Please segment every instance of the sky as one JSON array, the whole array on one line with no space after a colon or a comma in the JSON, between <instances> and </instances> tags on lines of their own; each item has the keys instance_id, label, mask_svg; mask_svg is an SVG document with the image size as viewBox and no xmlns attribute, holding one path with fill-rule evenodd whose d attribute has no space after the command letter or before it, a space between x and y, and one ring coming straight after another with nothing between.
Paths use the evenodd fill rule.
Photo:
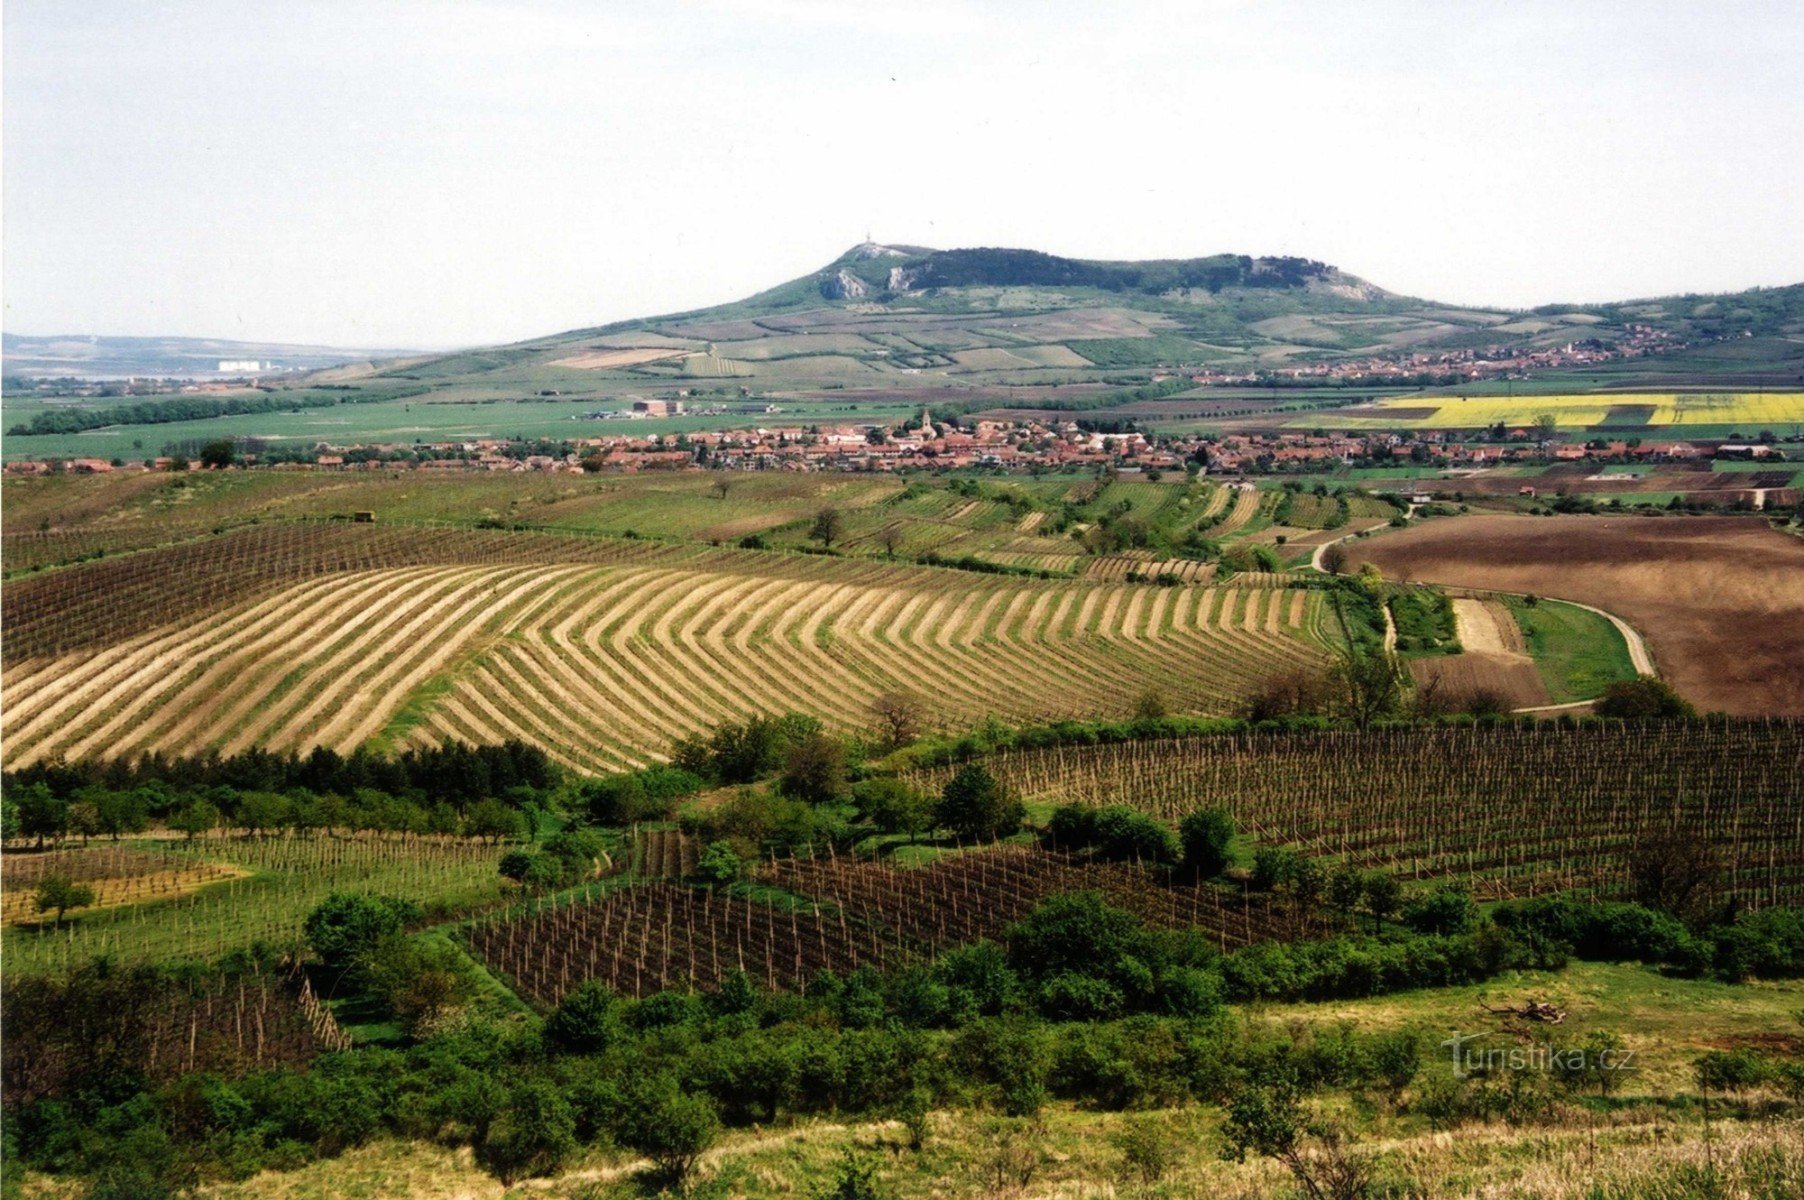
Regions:
<instances>
[{"instance_id":1,"label":"sky","mask_svg":"<svg viewBox=\"0 0 1804 1200\"><path fill-rule=\"evenodd\" d=\"M1765 3L1121 0L1106 3L790 0L641 4L529 0L5 1L0 296L8 333L203 336L384 349L489 344L728 301L813 271L862 239L933 246L1018 246L1089 258L1185 257L1224 252L1297 255L1326 261L1396 292L1459 303L1521 307L1804 282L1804 12L1794 0Z\"/></svg>"}]
</instances>

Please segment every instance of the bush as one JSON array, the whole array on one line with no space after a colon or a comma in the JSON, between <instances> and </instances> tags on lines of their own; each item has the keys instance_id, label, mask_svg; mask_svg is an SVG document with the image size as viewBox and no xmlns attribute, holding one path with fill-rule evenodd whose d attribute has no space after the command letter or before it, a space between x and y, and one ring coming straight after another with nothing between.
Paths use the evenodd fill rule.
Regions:
<instances>
[{"instance_id":1,"label":"bush","mask_svg":"<svg viewBox=\"0 0 1804 1200\"><path fill-rule=\"evenodd\" d=\"M1469 894L1458 888L1444 887L1412 900L1403 907L1402 918L1404 923L1417 933L1446 935L1468 932L1477 917L1477 911Z\"/></svg>"},{"instance_id":2,"label":"bush","mask_svg":"<svg viewBox=\"0 0 1804 1200\"><path fill-rule=\"evenodd\" d=\"M745 868L744 862L729 841L721 840L708 844L699 857L694 873L698 879L712 886L721 887L736 881L743 876Z\"/></svg>"},{"instance_id":3,"label":"bush","mask_svg":"<svg viewBox=\"0 0 1804 1200\"><path fill-rule=\"evenodd\" d=\"M605 1050L619 1039L621 1030L618 1007L614 996L605 983L591 978L571 990L547 1018L544 1029L547 1040L560 1049L577 1053L595 1053Z\"/></svg>"},{"instance_id":4,"label":"bush","mask_svg":"<svg viewBox=\"0 0 1804 1200\"><path fill-rule=\"evenodd\" d=\"M1217 808L1191 813L1180 822L1178 834L1184 866L1199 878L1211 878L1222 873L1230 863L1230 847L1236 831L1233 819L1226 809Z\"/></svg>"},{"instance_id":5,"label":"bush","mask_svg":"<svg viewBox=\"0 0 1804 1200\"><path fill-rule=\"evenodd\" d=\"M407 923L419 920L422 914L418 906L410 901L367 893L333 892L306 917L304 931L310 945L327 966L343 971L364 963L382 942L399 934Z\"/></svg>"},{"instance_id":6,"label":"bush","mask_svg":"<svg viewBox=\"0 0 1804 1200\"><path fill-rule=\"evenodd\" d=\"M715 1142L721 1129L714 1106L707 1097L680 1092L672 1079L660 1078L638 1089L628 1106L617 1138L622 1145L651 1159L661 1177L679 1187L686 1182L702 1154Z\"/></svg>"},{"instance_id":7,"label":"bush","mask_svg":"<svg viewBox=\"0 0 1804 1200\"><path fill-rule=\"evenodd\" d=\"M933 803L929 797L894 777L880 776L861 781L852 788L853 801L861 816L881 832L915 837L929 828L933 818Z\"/></svg>"},{"instance_id":8,"label":"bush","mask_svg":"<svg viewBox=\"0 0 1804 1200\"><path fill-rule=\"evenodd\" d=\"M1652 719L1690 718L1696 715L1695 708L1663 681L1645 676L1633 681L1621 681L1610 684L1594 707L1597 716L1635 720Z\"/></svg>"},{"instance_id":9,"label":"bush","mask_svg":"<svg viewBox=\"0 0 1804 1200\"><path fill-rule=\"evenodd\" d=\"M1000 839L1019 831L1025 813L1020 803L1007 795L999 781L983 766L973 763L962 766L945 786L935 812L936 825L949 829L962 840L980 842Z\"/></svg>"},{"instance_id":10,"label":"bush","mask_svg":"<svg viewBox=\"0 0 1804 1200\"><path fill-rule=\"evenodd\" d=\"M576 1147L575 1119L569 1103L554 1085L545 1080L527 1080L513 1088L506 1106L491 1123L478 1150L479 1160L505 1182L553 1173Z\"/></svg>"},{"instance_id":11,"label":"bush","mask_svg":"<svg viewBox=\"0 0 1804 1200\"><path fill-rule=\"evenodd\" d=\"M696 774L676 767L658 766L631 773L594 779L583 785L581 795L591 821L598 825L622 827L639 822L667 818L678 800L699 791L705 786L705 780Z\"/></svg>"}]
</instances>

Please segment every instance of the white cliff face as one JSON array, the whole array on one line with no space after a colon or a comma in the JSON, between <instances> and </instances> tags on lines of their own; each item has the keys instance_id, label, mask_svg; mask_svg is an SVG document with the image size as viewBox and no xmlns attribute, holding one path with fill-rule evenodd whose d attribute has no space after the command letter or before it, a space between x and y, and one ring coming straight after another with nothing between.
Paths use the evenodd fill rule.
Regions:
<instances>
[{"instance_id":1,"label":"white cliff face","mask_svg":"<svg viewBox=\"0 0 1804 1200\"><path fill-rule=\"evenodd\" d=\"M822 282L821 291L825 298L843 300L860 298L869 294L869 287L865 282L849 272L842 269L834 276Z\"/></svg>"}]
</instances>

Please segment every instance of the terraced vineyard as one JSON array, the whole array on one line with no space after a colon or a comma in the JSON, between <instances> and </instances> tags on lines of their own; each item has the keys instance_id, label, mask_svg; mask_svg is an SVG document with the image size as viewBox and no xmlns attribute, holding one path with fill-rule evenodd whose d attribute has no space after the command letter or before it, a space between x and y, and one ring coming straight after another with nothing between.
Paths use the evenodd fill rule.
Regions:
<instances>
[{"instance_id":1,"label":"terraced vineyard","mask_svg":"<svg viewBox=\"0 0 1804 1200\"><path fill-rule=\"evenodd\" d=\"M1750 907L1799 903L1804 891L1804 721L1776 719L1655 726L1465 727L1224 736L1006 751L987 756L984 764L1024 799L1131 805L1171 820L1202 807L1224 805L1255 840L1396 872L1408 879L1455 878L1487 897L1520 897L1567 889L1621 894L1628 885L1628 858L1638 836L1670 827L1709 841L1715 854L1714 891ZM909 782L928 789L942 785L952 767L915 772Z\"/></svg>"},{"instance_id":2,"label":"terraced vineyard","mask_svg":"<svg viewBox=\"0 0 1804 1200\"><path fill-rule=\"evenodd\" d=\"M658 756L676 736L754 714L804 710L841 727L861 723L873 697L898 689L930 694L946 723L1124 714L1150 685L1180 710L1223 712L1254 677L1321 657L1315 593L1266 587L1163 587L1076 581L1028 581L885 563L547 535L316 526L253 530L215 542L204 556L188 545L59 571L6 594L23 628L11 625L4 683L9 719L8 767L48 758L168 750L279 748L526 739L580 771L638 766Z\"/></svg>"}]
</instances>

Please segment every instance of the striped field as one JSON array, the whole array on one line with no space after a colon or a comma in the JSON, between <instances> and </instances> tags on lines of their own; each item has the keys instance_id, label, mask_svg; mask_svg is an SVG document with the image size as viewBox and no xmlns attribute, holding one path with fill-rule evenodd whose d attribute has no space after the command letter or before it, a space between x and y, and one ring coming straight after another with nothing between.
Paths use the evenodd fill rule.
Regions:
<instances>
[{"instance_id":1,"label":"striped field","mask_svg":"<svg viewBox=\"0 0 1804 1200\"><path fill-rule=\"evenodd\" d=\"M1078 580L1034 581L860 560L706 551L664 559L416 564L318 573L95 647L5 662L6 766L53 758L163 750L385 746L519 737L543 746L566 765L588 772L635 766L660 757L674 737L730 719L791 710L815 713L837 729L862 726L873 697L896 689L919 693L949 727L994 716L1011 721L1125 715L1148 687L1157 687L1174 710L1219 713L1265 673L1322 657L1315 593L1266 586L1166 587Z\"/></svg>"}]
</instances>

